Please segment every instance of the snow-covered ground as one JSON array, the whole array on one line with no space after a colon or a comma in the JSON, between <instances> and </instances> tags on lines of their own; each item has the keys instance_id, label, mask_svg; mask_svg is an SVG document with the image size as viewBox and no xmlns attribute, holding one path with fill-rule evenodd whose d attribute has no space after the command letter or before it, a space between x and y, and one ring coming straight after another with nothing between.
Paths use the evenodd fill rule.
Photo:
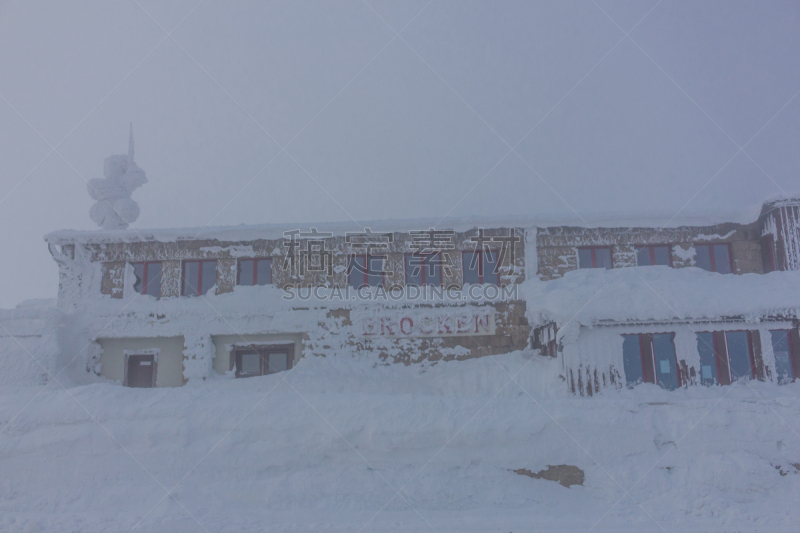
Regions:
<instances>
[{"instance_id":1,"label":"snow-covered ground","mask_svg":"<svg viewBox=\"0 0 800 533\"><path fill-rule=\"evenodd\" d=\"M800 453L800 383L781 387L758 383L667 392L651 385L584 398L568 396L554 361L519 353L474 360L404 367L346 355L302 359L290 373L240 380L218 377L176 389L129 389L108 382L62 389L57 385L0 388L0 531L79 531L208 532L273 531L319 532L398 531L408 532L641 531L722 532L799 531L800 519ZM525 468L534 472L563 463L585 470L585 485L566 488L555 482L518 475L510 470Z\"/></svg>"}]
</instances>

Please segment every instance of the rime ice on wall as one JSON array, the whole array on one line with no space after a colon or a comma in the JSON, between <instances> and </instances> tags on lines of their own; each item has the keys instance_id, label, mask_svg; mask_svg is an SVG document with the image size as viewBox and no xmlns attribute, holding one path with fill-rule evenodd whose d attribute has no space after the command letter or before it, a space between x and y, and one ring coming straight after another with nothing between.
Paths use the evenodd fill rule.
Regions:
<instances>
[{"instance_id":1,"label":"rime ice on wall","mask_svg":"<svg viewBox=\"0 0 800 533\"><path fill-rule=\"evenodd\" d=\"M782 231L781 238L783 243L786 265L786 270L800 270L800 207L796 206L784 206L779 211L782 224Z\"/></svg>"},{"instance_id":2,"label":"rime ice on wall","mask_svg":"<svg viewBox=\"0 0 800 533\"><path fill-rule=\"evenodd\" d=\"M212 361L215 355L212 341L210 335L196 334L191 335L187 334L185 337L185 347L183 363L183 376L185 382L196 380L203 380L210 374L212 366Z\"/></svg>"},{"instance_id":3,"label":"rime ice on wall","mask_svg":"<svg viewBox=\"0 0 800 533\"><path fill-rule=\"evenodd\" d=\"M647 333L674 333L673 340L682 387L699 385L701 364L697 336L698 332L715 331L750 330L761 339L758 350L754 355L756 359L756 377L761 381L777 382L775 371L775 359L770 338L770 329L788 329L793 326L789 320L763 323L725 323L719 322L688 324L665 324L604 326L592 328L582 327L579 335L571 342L565 343L562 372L570 391L577 394L590 396L608 387L621 388L627 386L623 358L623 335Z\"/></svg>"},{"instance_id":4,"label":"rime ice on wall","mask_svg":"<svg viewBox=\"0 0 800 533\"><path fill-rule=\"evenodd\" d=\"M106 158L104 162L104 178L92 179L87 184L89 195L97 202L90 208L90 218L103 229L123 229L127 227L138 218L140 212L138 204L131 197L133 191L147 182L145 172L134 163L134 152L133 135L131 126L128 155L113 155Z\"/></svg>"},{"instance_id":5,"label":"rime ice on wall","mask_svg":"<svg viewBox=\"0 0 800 533\"><path fill-rule=\"evenodd\" d=\"M694 266L695 243L711 244L724 243L730 245L734 260L736 273L761 273L760 245L751 238L757 230L757 223L745 224L723 223L711 226L683 226L671 228L633 227L608 227L590 228L577 226L573 227L544 227L538 229L535 239L538 257L537 272L540 279L551 280L562 276L567 272L578 269L578 249L582 247L608 247L611 251L613 267L618 268L637 265L636 249L641 246L672 246L671 265L676 268Z\"/></svg>"},{"instance_id":6,"label":"rime ice on wall","mask_svg":"<svg viewBox=\"0 0 800 533\"><path fill-rule=\"evenodd\" d=\"M48 382L48 374L56 374L56 361L59 351L59 345L57 337L60 314L57 312L55 300L31 300L20 304L14 309L0 309L0 386L40 385Z\"/></svg>"},{"instance_id":7,"label":"rime ice on wall","mask_svg":"<svg viewBox=\"0 0 800 533\"><path fill-rule=\"evenodd\" d=\"M772 251L776 270L800 270L800 200L794 199L785 199L766 204L761 216L761 237L771 236L774 247Z\"/></svg>"},{"instance_id":8,"label":"rime ice on wall","mask_svg":"<svg viewBox=\"0 0 800 533\"><path fill-rule=\"evenodd\" d=\"M697 367L693 330L685 324L732 321L753 331L763 321L789 320L800 316L794 288L800 272L788 272L767 276L725 276L695 268L650 267L639 269L577 269L577 247L599 245L612 247L615 267L636 265L636 246L672 244L673 267L693 265L695 242L729 244L738 274L760 272L759 231L764 231L757 221L746 225L729 223L698 227L659 228L507 227L486 228L486 235L509 236L514 232L523 246L501 269L501 286L517 285L513 294L497 302L445 299L440 307L493 306L497 319L496 333L475 337L365 338L350 314L372 311L394 316L394 309L410 309L417 301L344 301L331 305L332 286L348 286L347 263L351 251L343 234L328 238L326 248L332 252L332 271L296 278L286 269L275 267L271 286L236 286L237 258L270 257L281 266L286 253L284 227L221 228L198 240L196 230L61 232L46 237L61 271L60 308L69 313L75 335L82 346L101 336L121 338L184 336L183 379L196 382L213 375L215 335L303 335L303 355L371 354L381 361L413 363L501 354L528 348L532 326L542 334L534 335L538 348L559 359L563 373L592 391L624 384L619 331L610 336L608 327L614 325L629 331L676 332L675 344L688 371ZM216 259L216 289L203 298L180 298L182 260ZM161 299L132 292L131 261L161 261ZM389 285L404 285L404 255L413 250L411 233L395 232L387 253ZM453 256L452 274L442 275L444 285L462 286L462 254L458 252ZM455 251L469 250L479 228L454 232ZM284 300L281 286L315 287L298 295L294 301ZM603 335L584 333L603 326ZM95 357L89 354L87 368L94 368ZM660 325L642 330L647 321ZM777 217L775 208L762 216ZM793 327L789 321L779 327Z\"/></svg>"}]
</instances>

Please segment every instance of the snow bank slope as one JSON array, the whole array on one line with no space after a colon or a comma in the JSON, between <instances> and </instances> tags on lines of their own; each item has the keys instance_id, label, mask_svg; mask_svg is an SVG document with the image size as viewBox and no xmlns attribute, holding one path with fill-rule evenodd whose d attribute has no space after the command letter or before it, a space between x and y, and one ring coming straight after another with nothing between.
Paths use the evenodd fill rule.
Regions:
<instances>
[{"instance_id":1,"label":"snow bank slope","mask_svg":"<svg viewBox=\"0 0 800 533\"><path fill-rule=\"evenodd\" d=\"M797 531L800 475L790 463L800 462L800 437L782 422L800 420L800 385L778 387L759 384L669 392L645 384L634 391L606 392L589 399L564 396L554 361L514 354L427 366L385 366L347 356L304 359L289 373L243 380L219 378L177 389L137 390L104 383L62 390L52 383L45 387L0 388L0 418L4 423L22 411L0 435L0 531L145 531L150 532L233 531L354 532L360 531L461 532L586 531L599 520L595 531L662 531L655 521L669 531ZM515 475L510 469L540 470L558 464L576 465L586 472L585 485L566 488L554 482ZM174 499L162 497L174 486Z\"/></svg>"},{"instance_id":2,"label":"snow bank slope","mask_svg":"<svg viewBox=\"0 0 800 533\"><path fill-rule=\"evenodd\" d=\"M52 372L59 349L56 336L58 329L58 312L55 308L56 300L30 300L20 304L14 309L0 309L0 385L33 385L44 384L47 380L47 372Z\"/></svg>"},{"instance_id":3,"label":"snow bank slope","mask_svg":"<svg viewBox=\"0 0 800 533\"><path fill-rule=\"evenodd\" d=\"M741 315L749 321L758 321L763 315L779 310L792 317L800 307L800 272L774 272L767 274L722 275L697 268L674 269L666 266L653 266L648 268L584 269L569 272L559 279L548 281L530 280L523 285L524 295L528 302L528 314L534 318L555 319L560 322L573 320L583 325L591 325L604 320L612 320L617 322L682 319L702 319Z\"/></svg>"}]
</instances>

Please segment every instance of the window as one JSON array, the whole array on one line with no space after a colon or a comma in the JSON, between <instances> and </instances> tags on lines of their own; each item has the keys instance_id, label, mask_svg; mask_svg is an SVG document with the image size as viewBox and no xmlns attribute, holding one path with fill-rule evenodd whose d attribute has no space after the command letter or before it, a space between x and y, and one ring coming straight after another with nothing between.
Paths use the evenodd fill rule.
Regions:
<instances>
[{"instance_id":1,"label":"window","mask_svg":"<svg viewBox=\"0 0 800 533\"><path fill-rule=\"evenodd\" d=\"M384 269L383 270L385 256L361 255L351 255L348 267L348 281L350 286L357 289L366 286L379 286L383 285Z\"/></svg>"},{"instance_id":2,"label":"window","mask_svg":"<svg viewBox=\"0 0 800 533\"><path fill-rule=\"evenodd\" d=\"M609 269L613 268L612 256L610 247L587 247L578 249L578 258L579 268L602 268Z\"/></svg>"},{"instance_id":3,"label":"window","mask_svg":"<svg viewBox=\"0 0 800 533\"><path fill-rule=\"evenodd\" d=\"M672 266L671 247L666 245L660 245L658 246L644 246L636 248L638 266L652 266L657 265Z\"/></svg>"},{"instance_id":4,"label":"window","mask_svg":"<svg viewBox=\"0 0 800 533\"><path fill-rule=\"evenodd\" d=\"M718 367L717 356L718 350L715 349L714 341L714 335L710 332L702 332L696 334L697 338L698 350L700 357L700 378L701 384L707 386L714 385L719 383L718 374Z\"/></svg>"},{"instance_id":5,"label":"window","mask_svg":"<svg viewBox=\"0 0 800 533\"><path fill-rule=\"evenodd\" d=\"M132 264L134 271L135 280L133 288L138 293L153 296L160 299L161 293L161 275L162 267L161 262L134 262Z\"/></svg>"},{"instance_id":6,"label":"window","mask_svg":"<svg viewBox=\"0 0 800 533\"><path fill-rule=\"evenodd\" d=\"M641 340L639 335L623 335L623 367L628 388L644 381L651 382L653 380L644 380L644 368L651 368L644 364L642 358Z\"/></svg>"},{"instance_id":7,"label":"window","mask_svg":"<svg viewBox=\"0 0 800 533\"><path fill-rule=\"evenodd\" d=\"M749 331L727 331L725 335L729 361L729 365L732 382L742 378L751 378L755 377L753 355L751 348L751 335Z\"/></svg>"},{"instance_id":8,"label":"window","mask_svg":"<svg viewBox=\"0 0 800 533\"><path fill-rule=\"evenodd\" d=\"M696 333L701 363L700 376L702 385L711 385L716 384L727 385L739 379L756 377L753 345L754 341L753 332L747 331L718 331Z\"/></svg>"},{"instance_id":9,"label":"window","mask_svg":"<svg viewBox=\"0 0 800 533\"><path fill-rule=\"evenodd\" d=\"M774 357L776 377L779 384L785 384L794 381L797 377L797 362L794 356L794 351L795 347L790 330L770 330Z\"/></svg>"},{"instance_id":10,"label":"window","mask_svg":"<svg viewBox=\"0 0 800 533\"><path fill-rule=\"evenodd\" d=\"M642 382L658 384L667 390L673 390L681 386L681 382L674 345L674 333L658 333L656 334L643 334L623 335L623 368L625 372L627 386L631 387Z\"/></svg>"},{"instance_id":11,"label":"window","mask_svg":"<svg viewBox=\"0 0 800 533\"><path fill-rule=\"evenodd\" d=\"M498 253L494 250L481 250L479 251L473 251L463 252L462 256L463 264L463 280L464 284L487 284L500 285L500 275L498 261Z\"/></svg>"},{"instance_id":12,"label":"window","mask_svg":"<svg viewBox=\"0 0 800 533\"><path fill-rule=\"evenodd\" d=\"M276 345L272 346L251 346L234 350L234 356L235 374L237 378L258 376L271 374L291 369L293 361L293 347L285 345Z\"/></svg>"},{"instance_id":13,"label":"window","mask_svg":"<svg viewBox=\"0 0 800 533\"><path fill-rule=\"evenodd\" d=\"M194 296L206 294L210 288L216 284L216 260L193 260L183 262L183 272L182 295L187 296Z\"/></svg>"},{"instance_id":14,"label":"window","mask_svg":"<svg viewBox=\"0 0 800 533\"><path fill-rule=\"evenodd\" d=\"M406 284L419 286L428 285L442 285L442 263L441 254L437 253L429 254L414 254L405 254L405 266Z\"/></svg>"},{"instance_id":15,"label":"window","mask_svg":"<svg viewBox=\"0 0 800 533\"><path fill-rule=\"evenodd\" d=\"M237 278L237 284L247 286L272 284L272 261L269 257L265 259L241 259L238 261Z\"/></svg>"},{"instance_id":16,"label":"window","mask_svg":"<svg viewBox=\"0 0 800 533\"><path fill-rule=\"evenodd\" d=\"M696 265L699 267L711 272L716 272L722 274L729 274L733 272L732 262L729 244L710 244L706 245L695 245L696 257Z\"/></svg>"}]
</instances>

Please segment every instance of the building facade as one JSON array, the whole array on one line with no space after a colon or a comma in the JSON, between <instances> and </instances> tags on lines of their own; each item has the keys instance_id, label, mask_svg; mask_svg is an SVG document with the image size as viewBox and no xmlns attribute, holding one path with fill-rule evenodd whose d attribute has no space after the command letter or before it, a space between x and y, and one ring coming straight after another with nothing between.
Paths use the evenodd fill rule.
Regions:
<instances>
[{"instance_id":1,"label":"building facade","mask_svg":"<svg viewBox=\"0 0 800 533\"><path fill-rule=\"evenodd\" d=\"M430 223L405 221L399 229L387 225L354 231L339 225L305 229L265 226L171 230L61 231L45 237L60 272L58 308L63 317L63 347L90 372L132 387L176 386L217 376L248 377L289 370L306 356L375 356L387 363L431 363L527 350L558 359L566 387L577 395L591 395L604 388L650 382L670 389L700 385L725 385L739 379L759 379L779 384L793 380L800 370L798 311L800 304L800 200L783 200L765 204L757 221L663 228L622 226L590 227L546 224L526 220L483 225L460 223L433 229Z\"/></svg>"}]
</instances>

